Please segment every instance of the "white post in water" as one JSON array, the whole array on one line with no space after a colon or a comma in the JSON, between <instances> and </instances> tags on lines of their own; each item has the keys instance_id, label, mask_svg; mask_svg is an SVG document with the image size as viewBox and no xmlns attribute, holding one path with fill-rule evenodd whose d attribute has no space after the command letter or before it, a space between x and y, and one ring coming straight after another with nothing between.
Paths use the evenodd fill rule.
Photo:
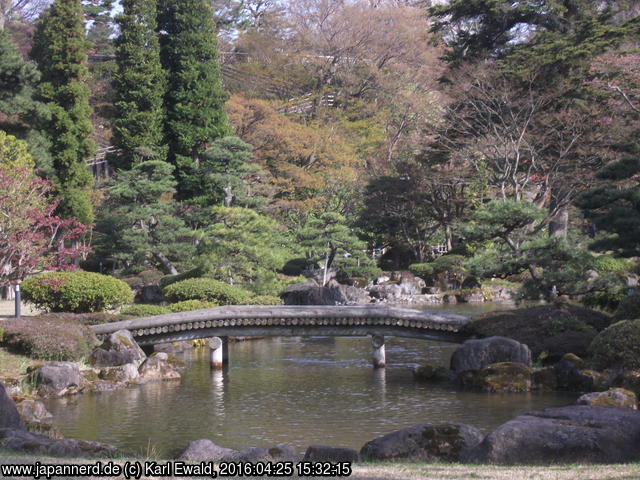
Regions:
<instances>
[{"instance_id":1,"label":"white post in water","mask_svg":"<svg viewBox=\"0 0 640 480\"><path fill-rule=\"evenodd\" d=\"M223 365L228 365L229 361L229 344L227 335L222 337L220 337L222 342L222 359Z\"/></svg>"},{"instance_id":2,"label":"white post in water","mask_svg":"<svg viewBox=\"0 0 640 480\"><path fill-rule=\"evenodd\" d=\"M372 354L373 364L374 368L385 368L385 353L384 336L380 335L372 335Z\"/></svg>"},{"instance_id":3,"label":"white post in water","mask_svg":"<svg viewBox=\"0 0 640 480\"><path fill-rule=\"evenodd\" d=\"M223 341L218 337L211 337L208 342L210 349L210 365L211 369L221 369L223 366Z\"/></svg>"}]
</instances>

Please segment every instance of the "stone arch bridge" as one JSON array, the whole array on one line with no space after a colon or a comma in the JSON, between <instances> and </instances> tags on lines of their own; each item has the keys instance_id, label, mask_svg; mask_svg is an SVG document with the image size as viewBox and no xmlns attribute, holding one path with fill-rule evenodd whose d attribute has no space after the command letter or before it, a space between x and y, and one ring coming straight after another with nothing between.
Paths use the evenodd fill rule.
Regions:
<instances>
[{"instance_id":1,"label":"stone arch bridge","mask_svg":"<svg viewBox=\"0 0 640 480\"><path fill-rule=\"evenodd\" d=\"M372 336L374 367L383 367L385 363L384 336L395 336L460 343L468 337L461 331L470 320L465 316L374 305L361 306L227 306L140 318L92 326L93 331L101 338L122 329L129 330L138 343L143 346L202 338L213 338L210 342L212 367L221 366L227 359L225 338L234 336Z\"/></svg>"}]
</instances>

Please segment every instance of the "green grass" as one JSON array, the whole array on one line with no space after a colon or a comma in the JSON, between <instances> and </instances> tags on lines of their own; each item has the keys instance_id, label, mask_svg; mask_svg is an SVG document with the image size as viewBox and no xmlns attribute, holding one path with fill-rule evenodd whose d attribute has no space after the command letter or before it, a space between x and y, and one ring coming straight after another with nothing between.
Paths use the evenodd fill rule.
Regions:
<instances>
[{"instance_id":1,"label":"green grass","mask_svg":"<svg viewBox=\"0 0 640 480\"><path fill-rule=\"evenodd\" d=\"M24 374L28 366L38 362L37 361L22 355L11 353L5 347L0 347L0 381L8 379L14 379L18 378Z\"/></svg>"}]
</instances>

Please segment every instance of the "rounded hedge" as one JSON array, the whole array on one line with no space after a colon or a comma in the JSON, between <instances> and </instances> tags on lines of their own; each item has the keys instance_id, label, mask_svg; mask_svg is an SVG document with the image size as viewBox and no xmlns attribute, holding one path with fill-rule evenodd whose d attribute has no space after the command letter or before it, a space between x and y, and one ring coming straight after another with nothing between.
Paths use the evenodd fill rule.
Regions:
<instances>
[{"instance_id":1,"label":"rounded hedge","mask_svg":"<svg viewBox=\"0 0 640 480\"><path fill-rule=\"evenodd\" d=\"M413 264L409 266L409 271L415 275L424 279L425 278L430 276L434 273L434 269L432 264L428 263L416 263L418 264Z\"/></svg>"},{"instance_id":2,"label":"rounded hedge","mask_svg":"<svg viewBox=\"0 0 640 480\"><path fill-rule=\"evenodd\" d=\"M4 324L5 331L3 344L11 350L36 359L62 361L78 361L84 359L100 343L91 329L73 320L58 317L54 315L45 315L37 317L25 317L7 320Z\"/></svg>"},{"instance_id":3,"label":"rounded hedge","mask_svg":"<svg viewBox=\"0 0 640 480\"><path fill-rule=\"evenodd\" d=\"M602 368L611 368L640 369L640 320L626 320L615 323L604 330L595 337L590 345L589 350L597 367Z\"/></svg>"},{"instance_id":4,"label":"rounded hedge","mask_svg":"<svg viewBox=\"0 0 640 480\"><path fill-rule=\"evenodd\" d=\"M268 295L259 295L251 298L249 301L251 305L282 305L282 301L279 297Z\"/></svg>"},{"instance_id":5,"label":"rounded hedge","mask_svg":"<svg viewBox=\"0 0 640 480\"><path fill-rule=\"evenodd\" d=\"M143 317L159 315L170 313L172 312L169 308L158 305L146 304L137 304L128 306L122 309L121 314L125 316L134 317Z\"/></svg>"},{"instance_id":6,"label":"rounded hedge","mask_svg":"<svg viewBox=\"0 0 640 480\"><path fill-rule=\"evenodd\" d=\"M603 254L598 256L594 258L593 263L594 268L599 274L603 274L609 272L622 272L631 270L633 266L629 260L622 258L616 258L612 256L607 254Z\"/></svg>"},{"instance_id":7,"label":"rounded hedge","mask_svg":"<svg viewBox=\"0 0 640 480\"><path fill-rule=\"evenodd\" d=\"M627 320L640 319L640 293L636 293L622 297L614 314L614 317L619 320Z\"/></svg>"},{"instance_id":8,"label":"rounded hedge","mask_svg":"<svg viewBox=\"0 0 640 480\"><path fill-rule=\"evenodd\" d=\"M187 300L175 303L168 306L170 311L174 313L188 311L210 308L218 306L218 305L212 302L205 301L201 300Z\"/></svg>"},{"instance_id":9,"label":"rounded hedge","mask_svg":"<svg viewBox=\"0 0 640 480\"><path fill-rule=\"evenodd\" d=\"M210 278L193 278L174 283L164 288L163 293L168 302L175 303L187 300L199 300L213 302L219 305L249 304L252 297L251 293L239 287L230 285Z\"/></svg>"},{"instance_id":10,"label":"rounded hedge","mask_svg":"<svg viewBox=\"0 0 640 480\"><path fill-rule=\"evenodd\" d=\"M22 282L23 299L46 311L55 312L89 313L96 312L101 312L116 308L133 301L133 293L130 287L124 282L113 277L96 273L80 271L72 272L52 272L35 275Z\"/></svg>"}]
</instances>

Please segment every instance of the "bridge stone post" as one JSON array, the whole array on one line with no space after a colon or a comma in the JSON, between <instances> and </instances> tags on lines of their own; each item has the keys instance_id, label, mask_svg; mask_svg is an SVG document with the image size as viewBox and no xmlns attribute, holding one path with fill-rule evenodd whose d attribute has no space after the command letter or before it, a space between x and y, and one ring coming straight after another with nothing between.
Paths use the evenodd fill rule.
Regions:
<instances>
[{"instance_id":1,"label":"bridge stone post","mask_svg":"<svg viewBox=\"0 0 640 480\"><path fill-rule=\"evenodd\" d=\"M211 337L208 342L210 350L210 365L211 369L221 369L223 366L223 362L224 358L223 353L223 342L221 338L217 337Z\"/></svg>"},{"instance_id":2,"label":"bridge stone post","mask_svg":"<svg viewBox=\"0 0 640 480\"><path fill-rule=\"evenodd\" d=\"M372 335L372 352L373 368L385 368L385 353L384 336L380 335Z\"/></svg>"}]
</instances>

